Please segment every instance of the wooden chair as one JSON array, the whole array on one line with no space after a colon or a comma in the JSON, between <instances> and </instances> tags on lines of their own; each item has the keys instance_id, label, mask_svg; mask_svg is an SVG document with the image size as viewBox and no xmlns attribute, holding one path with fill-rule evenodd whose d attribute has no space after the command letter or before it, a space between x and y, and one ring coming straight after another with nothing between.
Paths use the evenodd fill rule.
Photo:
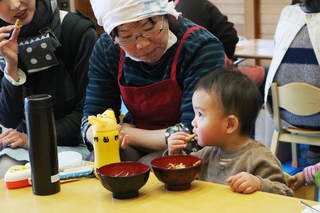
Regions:
<instances>
[{"instance_id":1,"label":"wooden chair","mask_svg":"<svg viewBox=\"0 0 320 213\"><path fill-rule=\"evenodd\" d=\"M282 126L280 115L280 108L284 109L294 114L302 116L306 116L314 114L320 112L320 88L314 86L306 83L294 82L282 86L278 86L277 83L272 83L271 90L272 94L273 110L274 129L271 146L271 150L275 155L277 154L279 142L286 142L292 144L292 167L299 167L299 149L298 145L301 144L316 145L320 146L320 130L311 130L299 128L291 127L286 127Z\"/></svg>"},{"instance_id":2,"label":"wooden chair","mask_svg":"<svg viewBox=\"0 0 320 213\"><path fill-rule=\"evenodd\" d=\"M304 199L316 201L318 202L318 192L319 194L318 188L315 184L312 184L308 185L304 185L299 188L296 190L294 190L294 197L302 199ZM284 174L287 181L290 175L289 174L284 172Z\"/></svg>"}]
</instances>

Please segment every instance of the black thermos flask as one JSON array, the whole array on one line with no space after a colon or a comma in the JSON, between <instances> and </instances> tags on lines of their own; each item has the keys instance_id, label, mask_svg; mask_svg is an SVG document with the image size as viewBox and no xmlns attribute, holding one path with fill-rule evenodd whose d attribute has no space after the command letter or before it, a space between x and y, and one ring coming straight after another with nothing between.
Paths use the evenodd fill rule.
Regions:
<instances>
[{"instance_id":1,"label":"black thermos flask","mask_svg":"<svg viewBox=\"0 0 320 213\"><path fill-rule=\"evenodd\" d=\"M31 171L32 188L35 195L49 195L57 193L60 191L60 179L58 166L57 143L55 124L53 113L53 107L52 96L45 94L27 96L25 99L25 113L29 147L29 151Z\"/></svg>"}]
</instances>

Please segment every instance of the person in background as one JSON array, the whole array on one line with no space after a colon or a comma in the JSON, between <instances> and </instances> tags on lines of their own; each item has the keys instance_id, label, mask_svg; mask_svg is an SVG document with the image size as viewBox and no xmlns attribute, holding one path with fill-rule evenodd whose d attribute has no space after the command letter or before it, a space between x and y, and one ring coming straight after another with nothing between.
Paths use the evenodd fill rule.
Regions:
<instances>
[{"instance_id":1,"label":"person in background","mask_svg":"<svg viewBox=\"0 0 320 213\"><path fill-rule=\"evenodd\" d=\"M264 100L266 104L266 108L271 115L272 113L272 100L270 86L272 82L277 82L279 86L294 82L304 82L320 88L320 68L319 64L320 60L320 40L318 36L320 33L320 0L309 0L301 1L293 0L291 5L286 6L282 11L279 19L274 38L275 44L274 54L268 73L265 86L265 96ZM289 125L311 129L320 129L320 112L311 116L297 116L283 109L281 112L281 117L283 121L283 125ZM320 162L320 146L309 146L309 149L306 155L306 163L310 165Z\"/></svg>"},{"instance_id":2,"label":"person in background","mask_svg":"<svg viewBox=\"0 0 320 213\"><path fill-rule=\"evenodd\" d=\"M288 179L288 186L294 190L296 190L302 186L306 184L315 184L315 177L316 175L319 171L320 167L320 163L316 163L318 164L308 166L303 169L303 171L299 172L292 176L289 176Z\"/></svg>"},{"instance_id":3,"label":"person in background","mask_svg":"<svg viewBox=\"0 0 320 213\"><path fill-rule=\"evenodd\" d=\"M160 156L167 147L165 133L174 128L180 128L190 133L191 121L194 115L192 108L191 99L194 86L198 79L215 68L224 66L224 52L223 47L219 40L207 30L182 17L174 8L173 3L166 0L151 1L147 0L91 0L92 8L99 25L103 26L106 33L102 35L96 44L90 59L89 79L82 123L83 138L91 151L92 149L92 128L87 116L99 114L109 108L113 109L117 117L119 117L122 99L128 111L121 125L121 131L130 137L129 147L120 150L120 157L122 161L128 160L137 161L144 157L150 157ZM188 150L201 149L194 143L189 143Z\"/></svg>"},{"instance_id":4,"label":"person in background","mask_svg":"<svg viewBox=\"0 0 320 213\"><path fill-rule=\"evenodd\" d=\"M202 158L202 167L198 179L200 180L222 184L228 184L234 192L249 194L257 191L261 191L283 195L293 196L292 190L287 185L280 161L272 153L269 148L262 143L249 138L250 133L254 127L256 118L261 108L261 98L258 88L252 80L247 76L239 71L226 68L220 68L213 71L200 79L196 85L192 100L195 116L192 122L195 138L200 146L205 148L190 154ZM168 137L168 150L164 154L174 155L175 154L181 154L188 140L188 134L183 132L177 132Z\"/></svg>"},{"instance_id":5,"label":"person in background","mask_svg":"<svg viewBox=\"0 0 320 213\"><path fill-rule=\"evenodd\" d=\"M230 22L227 16L222 13L211 1L207 0L174 0L175 8L177 11L181 12L184 17L194 22L195 23L204 27L219 39L224 46L226 66L230 68L235 68L236 66L233 62L236 45L239 40L236 29L234 27L234 23ZM251 77L260 88L263 97L263 92L266 73L265 67L255 65L254 66L244 67L239 68L240 71Z\"/></svg>"},{"instance_id":6,"label":"person in background","mask_svg":"<svg viewBox=\"0 0 320 213\"><path fill-rule=\"evenodd\" d=\"M0 179L12 165L23 165L29 161L28 148L28 139L24 114L24 101L25 97L35 94L49 94L53 97L54 103L54 116L56 127L58 151L71 150L76 151L81 153L84 159L89 155L88 151L83 143L80 133L80 129L85 93L85 88L88 82L87 75L89 58L95 43L98 37L94 28L88 28L81 37L81 41L78 45L78 52L74 59L76 61L72 70L67 70L66 65L65 58L61 58L60 45L60 39L62 34L61 27L60 11L55 0L6 0L0 2L0 116L0 124L8 129L0 135ZM15 26L16 19L20 19L19 26ZM37 38L41 38L41 42L30 42L32 40L37 41Z\"/></svg>"},{"instance_id":7,"label":"person in background","mask_svg":"<svg viewBox=\"0 0 320 213\"><path fill-rule=\"evenodd\" d=\"M219 39L223 45L226 54L229 59L233 58L237 42L239 41L238 35L233 23L229 21L227 16L222 13L213 3L208 0L175 0L174 3L177 11L182 13L182 16L190 20L195 23L200 25L204 27Z\"/></svg>"}]
</instances>

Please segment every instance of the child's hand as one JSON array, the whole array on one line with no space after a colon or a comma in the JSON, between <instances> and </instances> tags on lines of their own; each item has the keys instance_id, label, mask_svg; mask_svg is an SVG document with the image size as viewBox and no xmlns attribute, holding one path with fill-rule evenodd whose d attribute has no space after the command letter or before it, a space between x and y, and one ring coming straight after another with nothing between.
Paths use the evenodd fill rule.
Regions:
<instances>
[{"instance_id":1,"label":"child's hand","mask_svg":"<svg viewBox=\"0 0 320 213\"><path fill-rule=\"evenodd\" d=\"M185 132L176 132L172 134L171 134L169 138L168 139L168 153L169 155L178 154L180 153L180 150L186 148L188 142L188 138L189 134Z\"/></svg>"},{"instance_id":2,"label":"child's hand","mask_svg":"<svg viewBox=\"0 0 320 213\"><path fill-rule=\"evenodd\" d=\"M291 189L295 190L299 188L301 186L305 184L304 177L303 178L303 173L301 172L298 173L293 176L290 176L288 179L288 185Z\"/></svg>"},{"instance_id":3,"label":"child's hand","mask_svg":"<svg viewBox=\"0 0 320 213\"><path fill-rule=\"evenodd\" d=\"M256 191L259 191L261 187L260 179L257 177L249 173L245 172L242 172L235 175L229 177L226 181L230 186L232 190L232 191L240 193L249 194L250 194Z\"/></svg>"}]
</instances>

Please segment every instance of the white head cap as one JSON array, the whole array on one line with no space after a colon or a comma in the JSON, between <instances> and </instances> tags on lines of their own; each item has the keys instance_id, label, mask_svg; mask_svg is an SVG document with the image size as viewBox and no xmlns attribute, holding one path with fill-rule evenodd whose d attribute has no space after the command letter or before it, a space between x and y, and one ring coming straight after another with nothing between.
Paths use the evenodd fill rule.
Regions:
<instances>
[{"instance_id":1,"label":"white head cap","mask_svg":"<svg viewBox=\"0 0 320 213\"><path fill-rule=\"evenodd\" d=\"M154 16L160 15L164 15L168 14L173 15L177 20L180 13L175 10L173 2L168 2L168 0L90 0L95 16L99 25L103 27L106 33L110 34L113 29L118 26L126 23L138 21L147 18Z\"/></svg>"}]
</instances>

